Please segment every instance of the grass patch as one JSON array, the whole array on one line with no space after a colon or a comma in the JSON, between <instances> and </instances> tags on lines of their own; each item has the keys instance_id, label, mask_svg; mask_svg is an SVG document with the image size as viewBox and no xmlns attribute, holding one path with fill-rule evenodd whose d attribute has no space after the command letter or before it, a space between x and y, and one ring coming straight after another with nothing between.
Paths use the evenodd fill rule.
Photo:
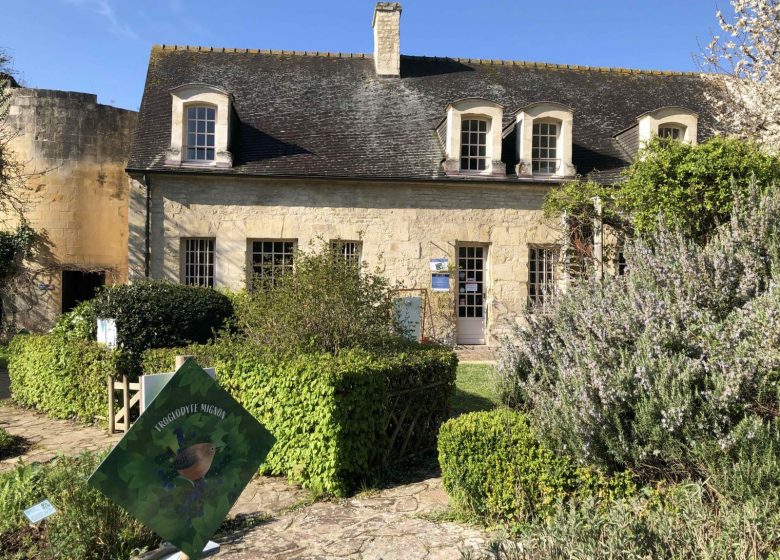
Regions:
<instances>
[{"instance_id":1,"label":"grass patch","mask_svg":"<svg viewBox=\"0 0 780 560\"><path fill-rule=\"evenodd\" d=\"M466 363L458 366L456 381L456 389L451 401L451 416L457 416L468 412L490 410L496 407L499 403L493 376L493 366L488 364L470 364Z\"/></svg>"}]
</instances>

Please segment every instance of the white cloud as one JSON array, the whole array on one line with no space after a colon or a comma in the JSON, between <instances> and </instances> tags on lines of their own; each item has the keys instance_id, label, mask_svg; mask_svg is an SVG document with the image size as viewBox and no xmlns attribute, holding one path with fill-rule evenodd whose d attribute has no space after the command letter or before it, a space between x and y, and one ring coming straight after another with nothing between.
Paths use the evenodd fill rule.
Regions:
<instances>
[{"instance_id":1,"label":"white cloud","mask_svg":"<svg viewBox=\"0 0 780 560\"><path fill-rule=\"evenodd\" d=\"M104 18L108 23L108 30L118 36L134 39L140 38L129 25L121 22L114 8L109 0L64 0L66 3L90 9Z\"/></svg>"}]
</instances>

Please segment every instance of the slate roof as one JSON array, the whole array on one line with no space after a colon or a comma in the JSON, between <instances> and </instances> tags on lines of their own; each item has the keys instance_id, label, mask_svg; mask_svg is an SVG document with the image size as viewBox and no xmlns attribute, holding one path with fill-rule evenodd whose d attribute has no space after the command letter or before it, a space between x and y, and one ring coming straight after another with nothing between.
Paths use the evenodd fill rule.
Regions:
<instances>
[{"instance_id":1,"label":"slate roof","mask_svg":"<svg viewBox=\"0 0 780 560\"><path fill-rule=\"evenodd\" d=\"M706 82L699 74L585 67L522 62L401 56L401 78L376 78L371 55L216 49L193 47L154 46L152 50L142 103L127 170L162 171L250 175L431 180L464 180L444 176L441 164L445 156L436 128L444 117L447 104L461 98L482 97L505 106L504 125L510 122L514 111L534 101L554 101L573 107L573 162L581 175L593 173L604 181L611 181L632 157L615 135L635 124L637 116L663 106L679 105L699 113L699 138L708 136L714 124L704 97ZM173 168L163 165L170 142L172 88L194 82L210 84L231 92L237 121L232 140L234 165L231 169ZM514 137L507 137L503 151L509 174L513 168Z\"/></svg>"}]
</instances>

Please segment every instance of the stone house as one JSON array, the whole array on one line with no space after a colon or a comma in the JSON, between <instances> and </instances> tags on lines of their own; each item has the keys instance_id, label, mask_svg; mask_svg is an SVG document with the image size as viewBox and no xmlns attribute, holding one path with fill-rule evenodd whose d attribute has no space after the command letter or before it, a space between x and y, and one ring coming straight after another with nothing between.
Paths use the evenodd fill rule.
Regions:
<instances>
[{"instance_id":1,"label":"stone house","mask_svg":"<svg viewBox=\"0 0 780 560\"><path fill-rule=\"evenodd\" d=\"M27 271L13 291L2 303L2 321L5 325L32 330L49 329L61 312L70 310L80 301L91 298L100 285L127 282L128 189L125 169L138 113L98 103L95 94L18 87L13 81L6 125L13 133L9 147L28 175L25 215L31 226L40 236L34 261L27 263Z\"/></svg>"},{"instance_id":2,"label":"stone house","mask_svg":"<svg viewBox=\"0 0 780 560\"><path fill-rule=\"evenodd\" d=\"M374 55L171 46L154 46L129 161L128 279L154 277L192 284L238 288L250 286L254 274L273 276L292 266L295 249L323 240L408 288L429 291L439 331L435 336L462 344L496 345L508 322L555 285L559 242L556 225L545 219L540 208L549 189L579 175L612 182L654 133L694 143L709 135L714 123L705 100L706 81L698 74L487 60L400 55L400 4L378 3L373 17Z\"/></svg>"}]
</instances>

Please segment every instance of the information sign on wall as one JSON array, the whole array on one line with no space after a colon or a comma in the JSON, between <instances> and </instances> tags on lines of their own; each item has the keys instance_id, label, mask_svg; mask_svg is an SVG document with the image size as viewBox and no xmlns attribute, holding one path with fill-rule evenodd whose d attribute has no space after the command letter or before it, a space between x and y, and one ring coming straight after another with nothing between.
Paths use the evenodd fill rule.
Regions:
<instances>
[{"instance_id":1,"label":"information sign on wall","mask_svg":"<svg viewBox=\"0 0 780 560\"><path fill-rule=\"evenodd\" d=\"M204 546L223 521L245 486L251 479L275 442L275 438L201 368L189 358L169 380L130 429L92 475L89 483L154 531L194 560L201 557Z\"/></svg>"},{"instance_id":2,"label":"information sign on wall","mask_svg":"<svg viewBox=\"0 0 780 560\"><path fill-rule=\"evenodd\" d=\"M431 287L433 291L449 291L450 287L450 277L449 273L433 273L431 276Z\"/></svg>"}]
</instances>

